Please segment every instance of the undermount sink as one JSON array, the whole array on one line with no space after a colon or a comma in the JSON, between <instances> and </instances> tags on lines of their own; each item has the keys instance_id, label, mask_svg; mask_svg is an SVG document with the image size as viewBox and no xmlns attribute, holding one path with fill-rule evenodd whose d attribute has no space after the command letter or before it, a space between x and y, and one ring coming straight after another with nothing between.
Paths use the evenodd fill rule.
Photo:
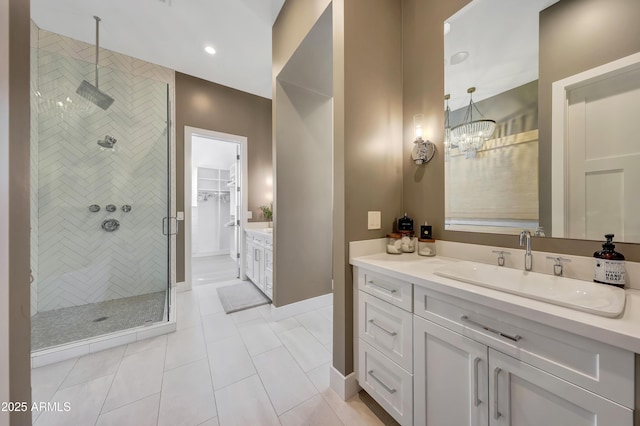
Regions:
<instances>
[{"instance_id":1,"label":"undermount sink","mask_svg":"<svg viewBox=\"0 0 640 426\"><path fill-rule=\"evenodd\" d=\"M537 300L585 312L606 317L617 317L624 311L626 294L624 290L616 287L568 278L549 275L471 262L460 262L434 270L434 274L444 277Z\"/></svg>"}]
</instances>

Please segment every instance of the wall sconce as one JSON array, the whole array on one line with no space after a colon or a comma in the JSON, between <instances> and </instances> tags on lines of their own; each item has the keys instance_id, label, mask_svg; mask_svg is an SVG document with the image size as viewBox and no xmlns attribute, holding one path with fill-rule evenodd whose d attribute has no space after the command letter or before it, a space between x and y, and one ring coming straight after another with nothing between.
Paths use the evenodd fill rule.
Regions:
<instances>
[{"instance_id":1,"label":"wall sconce","mask_svg":"<svg viewBox=\"0 0 640 426\"><path fill-rule=\"evenodd\" d=\"M435 153L435 144L427 140L423 139L423 125L424 117L423 113L418 115L414 115L414 128L415 134L414 147L412 151L412 158L416 165L420 165L428 163L433 157Z\"/></svg>"}]
</instances>

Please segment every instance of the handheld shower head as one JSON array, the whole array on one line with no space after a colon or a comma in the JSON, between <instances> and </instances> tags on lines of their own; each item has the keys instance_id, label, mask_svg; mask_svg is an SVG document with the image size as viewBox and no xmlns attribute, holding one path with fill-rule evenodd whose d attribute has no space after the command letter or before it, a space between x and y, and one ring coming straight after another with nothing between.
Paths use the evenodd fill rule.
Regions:
<instances>
[{"instance_id":1,"label":"handheld shower head","mask_svg":"<svg viewBox=\"0 0 640 426\"><path fill-rule=\"evenodd\" d=\"M106 135L104 139L98 140L97 143L101 147L109 149L113 148L117 140L114 136Z\"/></svg>"}]
</instances>

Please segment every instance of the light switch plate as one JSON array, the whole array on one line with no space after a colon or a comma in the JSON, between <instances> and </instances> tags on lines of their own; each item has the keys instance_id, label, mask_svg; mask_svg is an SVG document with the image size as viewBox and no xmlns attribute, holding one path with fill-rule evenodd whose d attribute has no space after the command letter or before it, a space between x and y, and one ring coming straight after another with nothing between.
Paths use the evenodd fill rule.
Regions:
<instances>
[{"instance_id":1,"label":"light switch plate","mask_svg":"<svg viewBox=\"0 0 640 426\"><path fill-rule=\"evenodd\" d=\"M247 211L247 219L252 219L253 213L252 211Z\"/></svg>"},{"instance_id":2,"label":"light switch plate","mask_svg":"<svg viewBox=\"0 0 640 426\"><path fill-rule=\"evenodd\" d=\"M381 229L381 212L379 211L368 211L368 230L372 230Z\"/></svg>"},{"instance_id":3,"label":"light switch plate","mask_svg":"<svg viewBox=\"0 0 640 426\"><path fill-rule=\"evenodd\" d=\"M181 221L184 220L184 212L180 211L178 211L177 214L177 220Z\"/></svg>"}]
</instances>

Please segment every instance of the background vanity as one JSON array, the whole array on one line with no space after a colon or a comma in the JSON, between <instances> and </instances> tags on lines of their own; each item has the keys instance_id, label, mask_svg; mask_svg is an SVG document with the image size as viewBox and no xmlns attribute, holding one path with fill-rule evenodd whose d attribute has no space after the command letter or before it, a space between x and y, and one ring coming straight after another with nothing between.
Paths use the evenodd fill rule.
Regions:
<instances>
[{"instance_id":1,"label":"background vanity","mask_svg":"<svg viewBox=\"0 0 640 426\"><path fill-rule=\"evenodd\" d=\"M247 276L269 299L273 299L273 235L272 227L268 229L245 229L245 272Z\"/></svg>"}]
</instances>

